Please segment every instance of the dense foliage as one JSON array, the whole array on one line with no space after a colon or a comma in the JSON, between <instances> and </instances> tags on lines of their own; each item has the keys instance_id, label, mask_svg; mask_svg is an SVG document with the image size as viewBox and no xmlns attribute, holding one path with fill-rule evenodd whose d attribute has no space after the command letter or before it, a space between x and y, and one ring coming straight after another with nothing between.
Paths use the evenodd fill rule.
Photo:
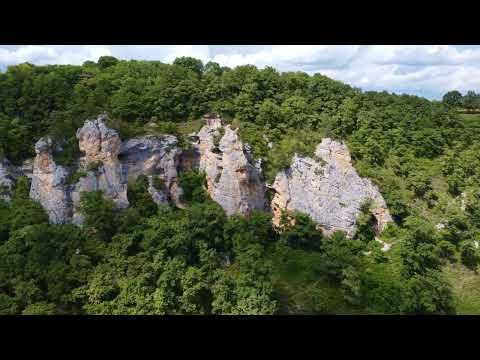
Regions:
<instances>
[{"instance_id":1,"label":"dense foliage","mask_svg":"<svg viewBox=\"0 0 480 360\"><path fill-rule=\"evenodd\" d=\"M72 165L79 152L75 132L85 119L107 110L112 116L111 125L119 130L123 138L145 133L173 133L180 137L180 144L189 146L182 137L198 127L200 116L207 112L220 114L235 126L261 162L269 182L279 170L288 166L294 153L313 156L314 148L324 135L347 141L356 169L379 185L395 221L378 239L368 204L363 204L356 237L348 240L341 231L325 236L305 214L291 213L279 229L273 227L268 213L254 213L247 217L227 217L221 207L209 199L205 191L203 174L187 171L179 176L188 208L158 207L149 196L147 178L141 177L128 188L129 209L118 209L99 192L83 193L80 208L86 219L82 229L71 225L50 225L42 208L28 197L28 179L18 178L12 202L0 201L0 314L252 314L323 313L449 314L457 312L457 301L443 269L458 265L475 274L479 263L478 242L480 238L480 167L479 128L466 124L456 111L457 106L469 107L468 95L449 93L440 103L413 96L363 91L317 74L312 76L298 72L279 73L274 69L243 66L231 69L189 58L179 58L171 65L150 61L123 61L103 56L97 63L88 62L81 66L36 66L29 64L13 65L0 75L0 155L17 165L33 155L34 142L48 133L63 149L54 155L61 164ZM391 245L391 251L381 251L381 242ZM69 181L73 182L83 175L76 172ZM158 178L153 186L164 186Z\"/></svg>"},{"instance_id":2,"label":"dense foliage","mask_svg":"<svg viewBox=\"0 0 480 360\"><path fill-rule=\"evenodd\" d=\"M468 111L480 111L480 94L476 94L475 91L469 90L464 96L458 91L454 90L447 93L443 96L442 100L445 105L452 107L462 107Z\"/></svg>"}]
</instances>

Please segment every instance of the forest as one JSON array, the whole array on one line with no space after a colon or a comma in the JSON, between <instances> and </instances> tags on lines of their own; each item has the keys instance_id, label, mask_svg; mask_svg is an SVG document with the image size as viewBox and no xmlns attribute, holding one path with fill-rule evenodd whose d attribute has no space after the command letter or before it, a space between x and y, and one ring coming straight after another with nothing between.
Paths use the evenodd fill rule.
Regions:
<instances>
[{"instance_id":1,"label":"forest","mask_svg":"<svg viewBox=\"0 0 480 360\"><path fill-rule=\"evenodd\" d=\"M177 58L171 65L156 61L126 61L107 56L80 65L56 65L38 66L27 63L8 67L0 76L0 157L18 166L35 156L34 145L40 137L48 135L63 149L54 158L60 165L71 166L80 153L75 133L85 120L106 111L111 116L110 125L125 139L145 134L148 124L156 123L159 133L176 135L182 147L188 147L187 134L200 129L204 113L216 113L237 128L261 163L266 179L271 183L279 170L289 166L294 153L309 155L324 136L346 142L359 175L370 178L379 188L395 221L381 234L381 240L391 245L391 251L383 252L370 226L372 215L367 205L358 219L358 233L350 240L340 230L330 235L323 234L307 214L295 213L293 226L285 219L280 227L273 226L270 213L255 212L248 216L229 216L205 193L203 173L188 171L179 174L187 207L157 206L148 194L146 178L140 176L128 189L129 208L119 209L99 192L82 193L80 212L85 216L84 226L50 224L43 208L29 197L28 178L18 177L11 202L0 199L0 314L45 315L118 315L175 314L240 315L339 314L480 314L480 277L477 272L480 261L480 120L475 114L480 97L472 91L463 96L457 91L448 92L440 102L415 96L365 91L317 74L278 71L270 67L259 69L251 65L229 68L187 57Z\"/></svg>"}]
</instances>

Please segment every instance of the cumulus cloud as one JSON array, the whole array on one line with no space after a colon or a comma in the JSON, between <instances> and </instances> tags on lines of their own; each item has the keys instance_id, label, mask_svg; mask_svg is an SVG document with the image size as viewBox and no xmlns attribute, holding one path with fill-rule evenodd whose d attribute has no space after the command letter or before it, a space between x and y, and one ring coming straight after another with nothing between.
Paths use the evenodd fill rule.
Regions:
<instances>
[{"instance_id":1,"label":"cumulus cloud","mask_svg":"<svg viewBox=\"0 0 480 360\"><path fill-rule=\"evenodd\" d=\"M101 56L107 55L111 55L110 49L105 46L91 46L87 45L77 46L67 46L57 45L49 46L29 45L27 46L0 46L0 68L21 63L28 62L40 65L51 64L80 64L87 60L97 59Z\"/></svg>"},{"instance_id":2,"label":"cumulus cloud","mask_svg":"<svg viewBox=\"0 0 480 360\"><path fill-rule=\"evenodd\" d=\"M281 71L304 71L310 74L321 73L335 79L366 90L371 90L413 94L438 99L447 91L454 89L464 92L471 90L480 91L480 46L422 45L297 45L212 45L129 45L39 46L0 46L0 70L11 64L26 62L37 64L80 64L87 60L95 60L104 55L111 55L122 59L155 60L171 63L178 56L192 56L205 62L214 61L224 66L234 67L247 64L252 64L262 68L272 66Z\"/></svg>"}]
</instances>

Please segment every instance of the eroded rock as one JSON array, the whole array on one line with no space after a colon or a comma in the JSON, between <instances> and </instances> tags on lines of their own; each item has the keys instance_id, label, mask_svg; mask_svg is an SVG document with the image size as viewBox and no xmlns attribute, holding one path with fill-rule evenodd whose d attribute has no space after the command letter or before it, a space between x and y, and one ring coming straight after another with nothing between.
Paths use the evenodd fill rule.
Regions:
<instances>
[{"instance_id":1,"label":"eroded rock","mask_svg":"<svg viewBox=\"0 0 480 360\"><path fill-rule=\"evenodd\" d=\"M87 172L87 176L82 177L72 190L71 197L73 204L73 222L80 225L83 221L83 217L79 214L78 209L81 193L86 192L99 190L103 191L104 196L113 200L117 207L123 208L129 205L127 197L127 182L122 169L122 166L118 158L122 142L117 131L107 127L105 123L106 115L102 114L96 120L87 120L82 128L78 130L76 135L79 141L79 149L85 153L85 158L80 161L81 171L91 170Z\"/></svg>"},{"instance_id":2,"label":"eroded rock","mask_svg":"<svg viewBox=\"0 0 480 360\"><path fill-rule=\"evenodd\" d=\"M274 217L274 223L278 225L283 210L296 210L308 214L328 235L337 230L345 231L349 237L354 236L356 229L356 220L360 212L360 206L366 199L371 199L373 203L371 209L377 223L376 227L378 232L383 231L387 223L392 220L384 200L377 188L371 181L360 177L352 165L350 155L345 144L326 138L317 146L315 153L315 159L296 155L288 169L278 174L272 187L275 192L271 205Z\"/></svg>"},{"instance_id":3,"label":"eroded rock","mask_svg":"<svg viewBox=\"0 0 480 360\"><path fill-rule=\"evenodd\" d=\"M36 143L35 148L36 155L33 165L32 181L30 191L30 197L35 200L39 201L42 206L48 214L50 222L56 224L60 224L68 222L71 217L71 208L68 194L68 190L65 184L65 180L68 175L68 170L62 166L56 164L52 156L52 141L48 138L42 138Z\"/></svg>"},{"instance_id":4,"label":"eroded rock","mask_svg":"<svg viewBox=\"0 0 480 360\"><path fill-rule=\"evenodd\" d=\"M12 192L14 184L14 177L12 171L12 167L10 163L7 159L2 159L4 160L0 160L0 199L8 201L11 199Z\"/></svg>"},{"instance_id":5,"label":"eroded rock","mask_svg":"<svg viewBox=\"0 0 480 360\"><path fill-rule=\"evenodd\" d=\"M130 181L135 181L141 175L147 176L149 180L149 186L148 190L156 204L164 204L172 200L177 206L182 207L180 199L182 194L181 189L178 185L177 181L179 164L182 152L178 147L178 141L175 136L167 135L160 137L144 137L131 139L124 142L121 147L119 157L123 167L124 176ZM154 186L155 181L161 185Z\"/></svg>"},{"instance_id":6,"label":"eroded rock","mask_svg":"<svg viewBox=\"0 0 480 360\"><path fill-rule=\"evenodd\" d=\"M197 147L200 155L199 170L206 172L207 190L212 199L221 205L228 215L237 214L247 214L254 210L266 210L268 206L265 197L265 187L260 168L253 158L248 147L241 140L237 134L237 130L233 130L229 125L223 126L219 118L210 117L206 119L207 123L198 133L198 143Z\"/></svg>"}]
</instances>

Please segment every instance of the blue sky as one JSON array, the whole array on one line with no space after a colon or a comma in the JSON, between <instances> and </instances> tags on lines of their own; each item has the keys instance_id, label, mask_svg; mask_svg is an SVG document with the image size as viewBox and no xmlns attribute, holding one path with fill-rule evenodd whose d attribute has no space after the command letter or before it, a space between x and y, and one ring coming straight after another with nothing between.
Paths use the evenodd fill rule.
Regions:
<instances>
[{"instance_id":1,"label":"blue sky","mask_svg":"<svg viewBox=\"0 0 480 360\"><path fill-rule=\"evenodd\" d=\"M211 60L230 67L246 64L252 64L259 67L272 66L281 71L303 71L311 74L320 73L353 86L367 90L371 90L413 94L439 100L445 92L455 89L464 93L468 90L480 91L480 46L430 45L257 45L137 45L80 45L76 46L50 45L0 45L0 70L5 70L8 65L29 62L35 64L81 64L87 60L96 60L103 55L111 55L122 59L157 60L169 63L179 56L192 56L207 62Z\"/></svg>"}]
</instances>

